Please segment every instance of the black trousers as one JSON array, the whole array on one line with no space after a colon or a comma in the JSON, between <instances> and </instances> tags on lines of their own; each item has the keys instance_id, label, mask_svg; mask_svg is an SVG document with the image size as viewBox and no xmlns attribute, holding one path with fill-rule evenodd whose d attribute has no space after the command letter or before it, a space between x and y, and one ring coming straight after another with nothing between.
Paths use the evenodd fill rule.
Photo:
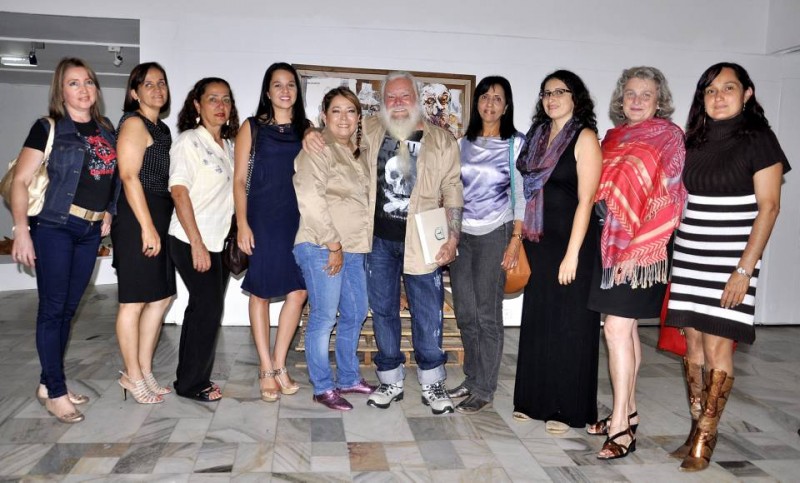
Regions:
<instances>
[{"instance_id":1,"label":"black trousers","mask_svg":"<svg viewBox=\"0 0 800 483\"><path fill-rule=\"evenodd\" d=\"M221 252L210 252L211 268L202 274L193 268L191 246L170 235L170 255L177 270L189 293L189 299L184 315L179 347L179 357L174 386L178 395L193 395L211 386L210 378L214 364L216 343L224 307L224 299L230 272L222 265Z\"/></svg>"}]
</instances>

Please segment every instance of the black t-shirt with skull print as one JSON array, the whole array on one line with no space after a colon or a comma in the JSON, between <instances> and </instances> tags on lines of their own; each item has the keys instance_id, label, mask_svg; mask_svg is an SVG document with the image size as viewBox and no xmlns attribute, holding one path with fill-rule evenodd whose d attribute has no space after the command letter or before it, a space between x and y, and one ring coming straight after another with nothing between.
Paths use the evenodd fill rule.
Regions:
<instances>
[{"instance_id":1,"label":"black t-shirt with skull print","mask_svg":"<svg viewBox=\"0 0 800 483\"><path fill-rule=\"evenodd\" d=\"M382 239L401 242L405 241L405 233L409 202L417 177L416 165L423 131L414 131L407 141L399 141L386 133L378 153L377 166L377 197L376 201L374 235ZM401 142L405 142L410 156L406 163L398 151Z\"/></svg>"}]
</instances>

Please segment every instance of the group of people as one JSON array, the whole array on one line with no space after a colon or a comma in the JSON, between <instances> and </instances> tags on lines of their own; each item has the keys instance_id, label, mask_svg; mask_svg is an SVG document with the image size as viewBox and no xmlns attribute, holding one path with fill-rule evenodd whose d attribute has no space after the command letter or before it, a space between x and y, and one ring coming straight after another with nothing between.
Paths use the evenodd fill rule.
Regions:
<instances>
[{"instance_id":1,"label":"group of people","mask_svg":"<svg viewBox=\"0 0 800 483\"><path fill-rule=\"evenodd\" d=\"M684 363L692 424L687 442L673 453L687 472L708 467L715 443L719 419L733 385L733 342L752 343L755 289L762 255L778 213L782 175L791 168L755 97L755 86L744 68L731 62L712 65L698 80L685 135L670 119L674 109L666 78L658 69L645 66L626 69L616 84L609 110L614 126L599 143L593 102L584 82L573 72L558 69L542 80L532 124L525 136L515 128L512 86L503 76L487 76L475 87L466 135L460 139L423 119L418 81L408 72L390 72L382 82L380 115L363 119L358 97L346 87L333 88L323 97L321 130L307 121L299 76L289 63L275 63L266 70L256 113L241 124L230 84L218 77L203 78L190 89L178 117L177 139L160 119L172 101L166 71L154 61L136 66L129 76L123 114L116 131L99 110L100 91L94 71L81 59L66 58L55 69L48 113L54 123L53 150L46 168L50 178L42 211L29 217L27 188L45 153L51 122L41 118L29 131L13 183L14 260L36 269L39 298L36 341L42 369L37 398L60 422L77 423L85 418L77 408L89 397L68 391L63 364L71 322L91 275L100 238L110 233L119 284L117 333L124 366L118 384L140 404L160 404L173 389L158 383L151 366L164 314L176 293L175 269L190 292L181 332L175 394L207 403L222 398L221 388L210 379L229 273L222 260L223 241L235 221L238 247L250 258L242 288L249 294L249 319L259 362L258 377L261 400L272 402L301 389L286 371L286 356L307 299L310 309L304 338L313 400L333 410L353 409L345 394L365 394L368 405L383 409L404 398L405 357L401 349L401 283L411 312L413 346L422 401L435 413L477 413L493 404L504 340L502 307L506 274L525 255L533 272L524 294L513 411L515 421L543 420L551 434L579 428L607 437L597 458L614 460L635 451L639 421L634 388L642 356L637 320L659 316L669 279L672 283L667 324L684 329L688 348ZM442 345L443 269L449 265L455 313L465 350L464 381L448 390ZM426 263L413 215L443 206L449 231L433 262ZM596 397L601 313L606 315L604 327L614 402L610 416L598 420ZM368 308L372 312L379 386L370 385L360 374L357 346ZM274 297L284 297L274 347L270 343L269 303ZM330 366L329 345L334 326L336 372Z\"/></svg>"}]
</instances>

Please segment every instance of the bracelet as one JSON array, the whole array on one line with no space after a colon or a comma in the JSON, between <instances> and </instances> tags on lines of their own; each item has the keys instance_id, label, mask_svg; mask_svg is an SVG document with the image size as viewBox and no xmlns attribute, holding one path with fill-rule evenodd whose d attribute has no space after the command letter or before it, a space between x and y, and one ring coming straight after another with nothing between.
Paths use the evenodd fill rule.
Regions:
<instances>
[{"instance_id":1,"label":"bracelet","mask_svg":"<svg viewBox=\"0 0 800 483\"><path fill-rule=\"evenodd\" d=\"M338 249L334 250L328 249L330 253L336 253L342 251L342 247L340 244L340 247Z\"/></svg>"},{"instance_id":2,"label":"bracelet","mask_svg":"<svg viewBox=\"0 0 800 483\"><path fill-rule=\"evenodd\" d=\"M737 267L735 271L735 272L748 278L749 279L753 278L752 277L752 274L748 273L743 267Z\"/></svg>"},{"instance_id":3,"label":"bracelet","mask_svg":"<svg viewBox=\"0 0 800 483\"><path fill-rule=\"evenodd\" d=\"M521 233L512 233L512 237L518 239L521 243L523 240L523 234Z\"/></svg>"},{"instance_id":4,"label":"bracelet","mask_svg":"<svg viewBox=\"0 0 800 483\"><path fill-rule=\"evenodd\" d=\"M15 225L13 226L12 227L12 236L15 233L17 226ZM30 227L29 225L25 225L28 230L29 231L30 231Z\"/></svg>"}]
</instances>

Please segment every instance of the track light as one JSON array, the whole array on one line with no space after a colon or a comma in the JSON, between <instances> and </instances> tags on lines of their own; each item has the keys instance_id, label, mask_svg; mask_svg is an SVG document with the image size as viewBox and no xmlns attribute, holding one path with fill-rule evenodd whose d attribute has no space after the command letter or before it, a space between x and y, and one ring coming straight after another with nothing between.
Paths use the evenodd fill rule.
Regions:
<instances>
[{"instance_id":1,"label":"track light","mask_svg":"<svg viewBox=\"0 0 800 483\"><path fill-rule=\"evenodd\" d=\"M30 66L38 66L38 60L37 58L35 49L32 49L29 54L28 58Z\"/></svg>"},{"instance_id":2,"label":"track light","mask_svg":"<svg viewBox=\"0 0 800 483\"><path fill-rule=\"evenodd\" d=\"M121 47L119 46L109 46L108 51L113 53L114 55L113 65L116 67L120 67L123 63L123 58L120 53L121 53Z\"/></svg>"}]
</instances>

